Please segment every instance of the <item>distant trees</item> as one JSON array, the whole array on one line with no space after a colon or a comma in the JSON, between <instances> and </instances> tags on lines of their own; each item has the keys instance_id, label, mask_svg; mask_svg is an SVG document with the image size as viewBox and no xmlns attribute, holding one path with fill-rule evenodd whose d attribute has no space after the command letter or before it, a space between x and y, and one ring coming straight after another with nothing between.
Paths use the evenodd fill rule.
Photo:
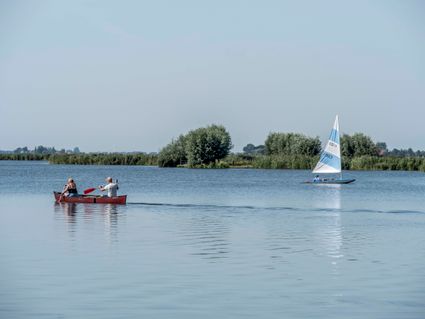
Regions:
<instances>
[{"instance_id":1,"label":"distant trees","mask_svg":"<svg viewBox=\"0 0 425 319\"><path fill-rule=\"evenodd\" d=\"M186 163L190 167L198 167L212 164L228 155L232 145L230 135L223 126L217 125L211 125L206 127L196 129L189 132L185 135L181 135L177 140L174 140L160 151L158 159L158 165L161 167L175 167Z\"/></svg>"},{"instance_id":2,"label":"distant trees","mask_svg":"<svg viewBox=\"0 0 425 319\"><path fill-rule=\"evenodd\" d=\"M388 152L387 144L384 142L377 142L376 145L377 151L379 156L383 156L387 154Z\"/></svg>"},{"instance_id":3,"label":"distant trees","mask_svg":"<svg viewBox=\"0 0 425 319\"><path fill-rule=\"evenodd\" d=\"M393 150L387 152L386 155L390 156L401 157L411 157L415 156L420 157L425 157L425 151L421 151L419 150L415 151L411 148L407 149L398 149L394 148Z\"/></svg>"},{"instance_id":4,"label":"distant trees","mask_svg":"<svg viewBox=\"0 0 425 319\"><path fill-rule=\"evenodd\" d=\"M67 150L63 149L59 150L59 151L54 148L56 147L47 147L41 145L37 146L32 150L30 150L27 146L23 147L19 147L14 150L13 153L16 154L31 154L29 153L36 154L45 154L68 153L80 153L80 151L78 147L76 147L72 150Z\"/></svg>"},{"instance_id":5,"label":"distant trees","mask_svg":"<svg viewBox=\"0 0 425 319\"><path fill-rule=\"evenodd\" d=\"M243 148L243 152L246 154L252 155L253 154L265 154L265 147L264 145L260 145L256 146L252 144L248 144Z\"/></svg>"},{"instance_id":6,"label":"distant trees","mask_svg":"<svg viewBox=\"0 0 425 319\"><path fill-rule=\"evenodd\" d=\"M377 145L373 142L371 138L362 133L356 133L351 135L344 134L340 140L341 152L342 156L350 158L362 156L378 156L378 149Z\"/></svg>"},{"instance_id":7,"label":"distant trees","mask_svg":"<svg viewBox=\"0 0 425 319\"><path fill-rule=\"evenodd\" d=\"M13 153L18 154L22 154L29 153L28 147L24 146L26 147L19 147L13 151Z\"/></svg>"},{"instance_id":8,"label":"distant trees","mask_svg":"<svg viewBox=\"0 0 425 319\"><path fill-rule=\"evenodd\" d=\"M314 138L308 137L302 134L294 133L270 133L267 138L265 142L265 153L268 155L296 155L315 156L319 154L321 150L321 143L318 137Z\"/></svg>"},{"instance_id":9,"label":"distant trees","mask_svg":"<svg viewBox=\"0 0 425 319\"><path fill-rule=\"evenodd\" d=\"M25 153L1 153L0 156L0 160L10 160L29 161L35 161L46 160L48 159L50 155L49 154L45 154Z\"/></svg>"},{"instance_id":10,"label":"distant trees","mask_svg":"<svg viewBox=\"0 0 425 319\"><path fill-rule=\"evenodd\" d=\"M425 157L402 157L386 156L382 157L374 156L361 156L359 157L355 157L349 160L349 165L348 169L353 170L387 170L420 171L425 172Z\"/></svg>"},{"instance_id":11,"label":"distant trees","mask_svg":"<svg viewBox=\"0 0 425 319\"><path fill-rule=\"evenodd\" d=\"M133 153L129 154L123 153L80 153L76 154L62 153L57 153L49 156L48 161L52 164L65 164L88 165L151 165L149 166L157 165L158 161L158 156L154 153L149 154L143 153Z\"/></svg>"},{"instance_id":12,"label":"distant trees","mask_svg":"<svg viewBox=\"0 0 425 319\"><path fill-rule=\"evenodd\" d=\"M230 153L232 146L230 135L223 126L211 125L193 130L173 140L161 150L159 154L154 153L148 154L140 152L136 153L81 153L77 146L72 151L63 149L58 151L53 147L38 146L33 149L26 147L20 147L12 151L0 151L0 160L47 160L52 164L107 165L157 165L161 167L175 167L180 166L225 168L230 167L253 168L292 169L311 169L317 163L321 149L321 144L318 137L313 138L297 133L285 133L273 132L268 135L263 145L247 144L243 149L243 153ZM389 150L385 142L374 143L370 136L360 133L349 135L345 134L340 137L343 168L349 170L412 170L425 171L425 151L415 151L411 149L397 149Z\"/></svg>"},{"instance_id":13,"label":"distant trees","mask_svg":"<svg viewBox=\"0 0 425 319\"><path fill-rule=\"evenodd\" d=\"M35 146L34 153L39 154L52 154L56 153L56 149L53 147L45 147L41 145L36 147Z\"/></svg>"}]
</instances>

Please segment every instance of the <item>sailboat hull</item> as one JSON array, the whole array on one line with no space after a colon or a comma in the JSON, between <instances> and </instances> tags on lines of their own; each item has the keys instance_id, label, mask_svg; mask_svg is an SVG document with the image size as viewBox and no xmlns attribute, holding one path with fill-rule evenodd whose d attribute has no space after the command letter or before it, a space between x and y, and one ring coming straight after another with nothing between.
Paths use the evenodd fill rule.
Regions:
<instances>
[{"instance_id":1,"label":"sailboat hull","mask_svg":"<svg viewBox=\"0 0 425 319\"><path fill-rule=\"evenodd\" d=\"M351 183L355 181L355 179L322 179L324 180L316 181L307 181L304 183L311 184L347 184Z\"/></svg>"}]
</instances>

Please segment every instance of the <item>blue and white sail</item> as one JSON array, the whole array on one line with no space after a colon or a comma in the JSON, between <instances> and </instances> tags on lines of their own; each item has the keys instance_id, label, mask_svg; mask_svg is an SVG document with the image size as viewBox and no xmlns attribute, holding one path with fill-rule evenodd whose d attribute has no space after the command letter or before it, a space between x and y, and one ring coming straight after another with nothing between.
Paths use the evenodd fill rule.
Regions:
<instances>
[{"instance_id":1,"label":"blue and white sail","mask_svg":"<svg viewBox=\"0 0 425 319\"><path fill-rule=\"evenodd\" d=\"M313 173L341 173L341 162L340 143L339 124L338 120L338 116L336 116L335 122L328 141L325 148L322 153L319 161L313 171Z\"/></svg>"}]
</instances>

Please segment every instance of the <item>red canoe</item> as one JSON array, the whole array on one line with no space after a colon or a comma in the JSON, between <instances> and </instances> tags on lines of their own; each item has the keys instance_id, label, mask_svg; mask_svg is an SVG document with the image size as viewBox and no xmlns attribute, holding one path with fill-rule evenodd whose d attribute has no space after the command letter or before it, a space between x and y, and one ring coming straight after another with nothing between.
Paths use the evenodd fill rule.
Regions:
<instances>
[{"instance_id":1,"label":"red canoe","mask_svg":"<svg viewBox=\"0 0 425 319\"><path fill-rule=\"evenodd\" d=\"M114 197L106 197L90 195L81 195L77 197L72 197L60 196L61 192L54 192L54 196L56 201L58 202L79 203L91 203L112 204L126 204L126 201L127 195L123 195Z\"/></svg>"}]
</instances>

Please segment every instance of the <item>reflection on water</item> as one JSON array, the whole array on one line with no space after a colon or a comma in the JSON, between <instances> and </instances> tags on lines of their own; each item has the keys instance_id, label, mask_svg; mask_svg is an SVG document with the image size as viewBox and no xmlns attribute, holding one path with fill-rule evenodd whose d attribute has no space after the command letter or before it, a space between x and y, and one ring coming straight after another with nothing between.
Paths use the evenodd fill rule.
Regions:
<instances>
[{"instance_id":1,"label":"reflection on water","mask_svg":"<svg viewBox=\"0 0 425 319\"><path fill-rule=\"evenodd\" d=\"M77 203L62 203L54 202L54 212L57 213L62 213L63 217L63 218L66 222L71 223L71 224L76 222L76 211L77 213L76 207Z\"/></svg>"},{"instance_id":2,"label":"reflection on water","mask_svg":"<svg viewBox=\"0 0 425 319\"><path fill-rule=\"evenodd\" d=\"M91 223L97 226L99 219L103 219L104 231L105 235L110 242L116 241L118 237L118 225L120 220L124 219L124 214L126 207L121 205L107 204L97 204L75 203L65 203L63 202L59 203L55 202L54 207L55 217L56 219L65 221L67 229L71 236L74 236L74 233L78 231L79 223L91 224Z\"/></svg>"},{"instance_id":3,"label":"reflection on water","mask_svg":"<svg viewBox=\"0 0 425 319\"><path fill-rule=\"evenodd\" d=\"M336 266L340 258L345 256L341 253L342 241L341 212L341 194L343 185L334 184L322 184L320 185L314 185L319 187L322 192L321 199L314 202L314 206L318 208L322 208L325 213L324 215L320 217L321 223L321 227L318 227L314 232L315 236L322 246L326 250L326 254L331 260L332 265Z\"/></svg>"},{"instance_id":4,"label":"reflection on water","mask_svg":"<svg viewBox=\"0 0 425 319\"><path fill-rule=\"evenodd\" d=\"M331 212L326 216L324 216L324 222L321 228L315 232L315 236L324 248L326 252L326 254L330 259L331 264L334 266L334 270L337 270L336 267L338 263L344 256L341 251L343 241L341 222L341 217L340 212Z\"/></svg>"},{"instance_id":5,"label":"reflection on water","mask_svg":"<svg viewBox=\"0 0 425 319\"><path fill-rule=\"evenodd\" d=\"M334 184L320 184L316 185L311 185L318 188L316 190L320 192L320 196L314 198L312 202L314 208L337 209L341 209L341 197L342 185Z\"/></svg>"}]
</instances>

